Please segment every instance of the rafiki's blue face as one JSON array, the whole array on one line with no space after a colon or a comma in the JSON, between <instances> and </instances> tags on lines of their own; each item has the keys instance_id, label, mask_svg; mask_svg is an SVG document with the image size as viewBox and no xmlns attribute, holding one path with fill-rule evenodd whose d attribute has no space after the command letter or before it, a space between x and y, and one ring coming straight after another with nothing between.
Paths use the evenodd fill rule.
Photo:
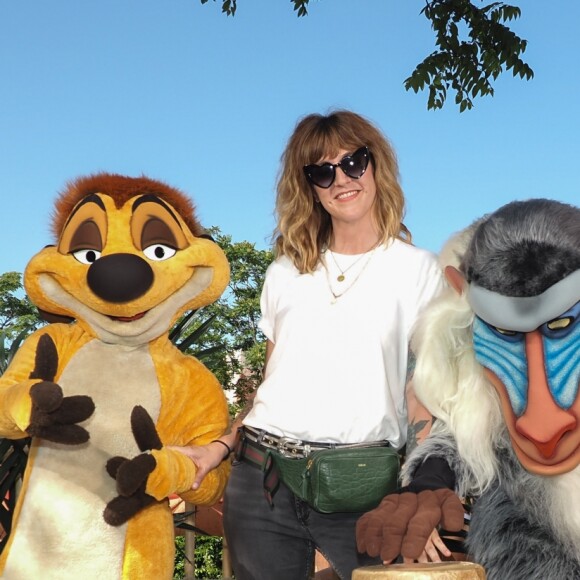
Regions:
<instances>
[{"instance_id":1,"label":"rafiki's blue face","mask_svg":"<svg viewBox=\"0 0 580 580\"><path fill-rule=\"evenodd\" d=\"M491 325L476 316L473 327L473 337L475 354L478 361L486 370L486 374L498 392L514 448L522 464L531 471L545 474L567 471L580 463L580 405L578 395L580 380L580 301L556 318L546 321L533 331L527 332L515 331Z\"/></svg>"},{"instance_id":2,"label":"rafiki's blue face","mask_svg":"<svg viewBox=\"0 0 580 580\"><path fill-rule=\"evenodd\" d=\"M569 409L577 397L580 377L580 302L555 320L544 323L538 330L542 337L546 374L550 391L557 405L564 409ZM477 317L474 323L474 346L478 362L495 373L505 386L511 405L516 416L520 417L526 408L528 391L528 366L525 345L525 333L506 330L489 325Z\"/></svg>"}]
</instances>

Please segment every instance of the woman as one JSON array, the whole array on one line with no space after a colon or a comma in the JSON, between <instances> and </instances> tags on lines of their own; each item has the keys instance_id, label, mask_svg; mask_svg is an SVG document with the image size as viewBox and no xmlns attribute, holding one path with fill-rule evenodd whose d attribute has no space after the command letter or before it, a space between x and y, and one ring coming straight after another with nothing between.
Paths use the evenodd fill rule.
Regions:
<instances>
[{"instance_id":1,"label":"woman","mask_svg":"<svg viewBox=\"0 0 580 580\"><path fill-rule=\"evenodd\" d=\"M431 417L417 406L410 390L405 390L409 362L408 347L413 326L420 311L442 288L442 277L433 255L410 244L410 234L402 222L404 203L394 151L380 131L360 115L347 111L336 111L327 116L308 115L297 124L284 153L276 203L277 227L274 235L276 259L267 270L261 301L262 315L260 326L268 340L264 381L256 392L251 410L233 424L244 424L240 435L252 444L252 450L303 448L305 441L313 448L383 441L398 449L416 440L419 425L427 430ZM224 525L237 579L261 580L310 578L313 551L318 548L341 578L349 578L354 567L379 562L355 551L354 528L361 513L320 514L295 496L282 482L270 502L264 495L264 474L245 453L235 461L224 501ZM234 447L235 431L206 447L188 451L198 466L198 481Z\"/></svg>"}]
</instances>

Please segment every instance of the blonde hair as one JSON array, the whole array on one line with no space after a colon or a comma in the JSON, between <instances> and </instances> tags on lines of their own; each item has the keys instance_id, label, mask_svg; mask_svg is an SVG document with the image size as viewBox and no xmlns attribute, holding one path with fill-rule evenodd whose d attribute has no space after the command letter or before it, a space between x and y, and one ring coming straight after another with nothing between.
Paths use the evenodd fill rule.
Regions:
<instances>
[{"instance_id":1,"label":"blonde hair","mask_svg":"<svg viewBox=\"0 0 580 580\"><path fill-rule=\"evenodd\" d=\"M404 194L399 183L398 165L395 152L387 139L373 124L358 114L344 110L338 110L327 115L311 114L301 119L296 126L281 159L282 170L278 180L276 204L277 225L273 235L275 254L287 256L301 273L311 273L316 267L323 249L328 244L332 234L332 219L321 204L316 202L315 191L304 175L303 166L314 163L326 156L333 157L342 149L352 151L367 145L371 154L371 169L374 173L377 192L373 209L373 213L382 243L392 237L410 243L412 236L402 222L405 206Z\"/></svg>"}]
</instances>

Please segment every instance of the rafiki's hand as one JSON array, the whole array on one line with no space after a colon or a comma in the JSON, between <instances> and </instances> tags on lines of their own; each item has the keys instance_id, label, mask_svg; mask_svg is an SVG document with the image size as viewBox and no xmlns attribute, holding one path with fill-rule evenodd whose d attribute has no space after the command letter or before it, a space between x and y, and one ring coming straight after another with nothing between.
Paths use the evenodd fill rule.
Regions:
<instances>
[{"instance_id":1,"label":"rafiki's hand","mask_svg":"<svg viewBox=\"0 0 580 580\"><path fill-rule=\"evenodd\" d=\"M414 560L421 558L434 530L439 524L451 531L458 531L462 529L464 511L460 499L450 489L424 490L417 494L410 492L387 495L378 507L362 516L357 522L356 531L357 547L359 552L366 552L373 557L380 556L384 562L392 562L400 553L405 559Z\"/></svg>"}]
</instances>

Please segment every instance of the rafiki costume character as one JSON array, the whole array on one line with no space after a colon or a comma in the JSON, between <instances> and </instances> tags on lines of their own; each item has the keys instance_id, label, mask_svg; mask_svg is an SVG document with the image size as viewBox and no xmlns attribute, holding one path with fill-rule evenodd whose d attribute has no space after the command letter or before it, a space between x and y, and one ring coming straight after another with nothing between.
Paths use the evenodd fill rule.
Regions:
<instances>
[{"instance_id":1,"label":"rafiki costume character","mask_svg":"<svg viewBox=\"0 0 580 580\"><path fill-rule=\"evenodd\" d=\"M196 469L192 461L166 445L205 444L223 434L229 423L226 400L217 379L197 359L183 354L168 340L168 330L184 312L211 303L219 297L229 281L229 265L216 243L204 238L190 201L183 193L159 181L102 173L73 181L57 200L52 227L58 242L35 255L25 270L24 283L31 300L43 313L76 320L72 323L53 323L38 330L26 340L0 381L0 436L14 439L32 436L29 460L16 510L12 533L0 561L0 576L11 580L118 579L158 580L172 577L174 562L173 518L166 498L175 492L193 504L211 504L221 496L228 474L228 461L209 473L197 491L191 491Z\"/></svg>"},{"instance_id":2,"label":"rafiki costume character","mask_svg":"<svg viewBox=\"0 0 580 580\"><path fill-rule=\"evenodd\" d=\"M388 526L388 516L396 518L396 530L375 527L358 540L396 554L403 543L416 545L409 557L418 557L432 526L444 521L450 504L447 486L454 488L459 497L476 496L466 547L471 559L484 566L489 580L570 580L580 578L580 291L580 208L550 200L538 199L507 204L455 238L441 255L451 289L428 308L417 332L417 364L414 377L415 393L438 419L427 439L409 456L404 468L404 484L419 486L417 498L443 493L448 504L432 502L430 515L421 510L403 515L400 509L380 510L372 516ZM423 524L419 540L416 530Z\"/></svg>"}]
</instances>

